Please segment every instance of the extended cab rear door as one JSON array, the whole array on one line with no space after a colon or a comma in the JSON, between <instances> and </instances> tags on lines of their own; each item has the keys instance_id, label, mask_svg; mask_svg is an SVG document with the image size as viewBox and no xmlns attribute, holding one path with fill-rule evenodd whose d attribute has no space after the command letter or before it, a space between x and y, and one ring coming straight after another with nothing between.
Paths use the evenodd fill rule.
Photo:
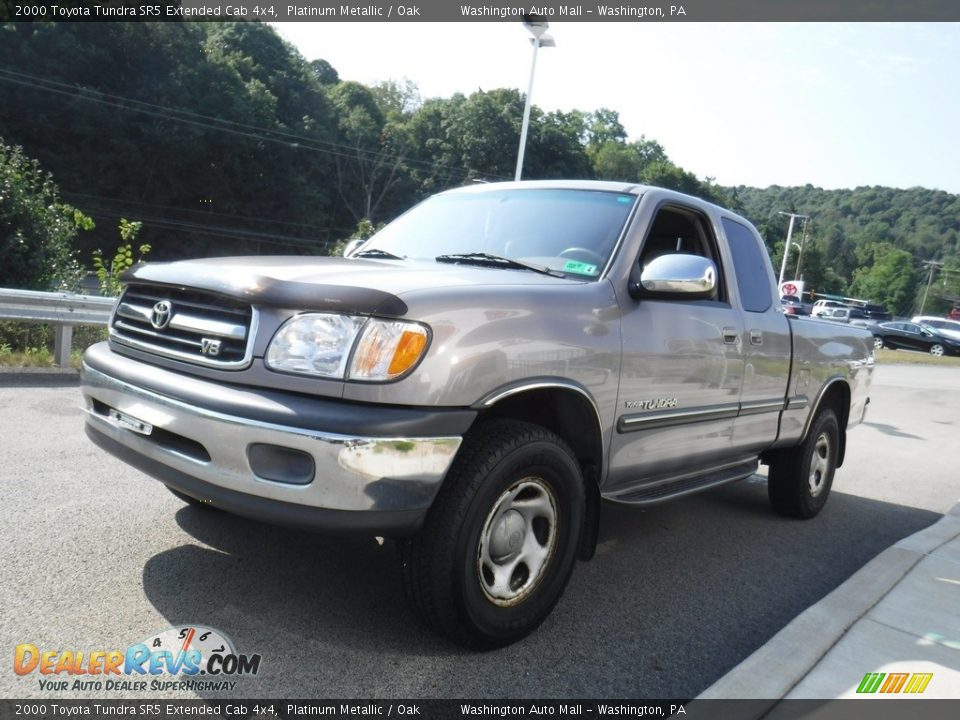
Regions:
<instances>
[{"instance_id":1,"label":"extended cab rear door","mask_svg":"<svg viewBox=\"0 0 960 720\"><path fill-rule=\"evenodd\" d=\"M732 260L743 323L744 372L740 398L740 410L734 422L733 449L743 452L759 452L775 441L779 430L780 414L784 406L791 367L791 337L789 323L776 298L773 271L765 246L756 231L738 219L722 217L721 224Z\"/></svg>"}]
</instances>

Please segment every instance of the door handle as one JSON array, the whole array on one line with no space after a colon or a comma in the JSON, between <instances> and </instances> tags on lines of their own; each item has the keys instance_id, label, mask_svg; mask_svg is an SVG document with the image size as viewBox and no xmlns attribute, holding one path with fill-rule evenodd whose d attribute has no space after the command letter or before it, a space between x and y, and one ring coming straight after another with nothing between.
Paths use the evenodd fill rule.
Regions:
<instances>
[{"instance_id":1,"label":"door handle","mask_svg":"<svg viewBox=\"0 0 960 720\"><path fill-rule=\"evenodd\" d=\"M756 345L758 346L763 344L763 338L761 330L751 329L750 332L750 340L752 345Z\"/></svg>"},{"instance_id":2,"label":"door handle","mask_svg":"<svg viewBox=\"0 0 960 720\"><path fill-rule=\"evenodd\" d=\"M722 335L724 343L733 345L736 344L739 338L739 335L736 328L728 327L724 327L722 330Z\"/></svg>"}]
</instances>

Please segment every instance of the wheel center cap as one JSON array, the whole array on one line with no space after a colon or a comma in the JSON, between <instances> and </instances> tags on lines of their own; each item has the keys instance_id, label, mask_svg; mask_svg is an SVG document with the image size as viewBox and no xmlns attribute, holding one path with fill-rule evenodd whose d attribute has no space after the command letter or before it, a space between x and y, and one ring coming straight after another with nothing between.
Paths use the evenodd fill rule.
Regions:
<instances>
[{"instance_id":1,"label":"wheel center cap","mask_svg":"<svg viewBox=\"0 0 960 720\"><path fill-rule=\"evenodd\" d=\"M525 534L525 523L523 517L518 511L512 509L505 512L497 522L491 534L490 555L495 562L501 563L516 556L522 547Z\"/></svg>"}]
</instances>

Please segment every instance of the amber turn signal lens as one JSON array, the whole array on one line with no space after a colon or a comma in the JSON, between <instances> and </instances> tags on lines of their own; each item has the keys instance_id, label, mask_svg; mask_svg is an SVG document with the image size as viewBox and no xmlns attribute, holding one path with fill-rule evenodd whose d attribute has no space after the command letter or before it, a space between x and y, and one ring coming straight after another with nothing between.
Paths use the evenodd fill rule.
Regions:
<instances>
[{"instance_id":1,"label":"amber turn signal lens","mask_svg":"<svg viewBox=\"0 0 960 720\"><path fill-rule=\"evenodd\" d=\"M363 329L356 347L348 376L354 380L377 381L381 382L398 378L413 368L425 352L429 339L428 330L422 325L405 321L391 321L371 319Z\"/></svg>"},{"instance_id":2,"label":"amber turn signal lens","mask_svg":"<svg viewBox=\"0 0 960 720\"><path fill-rule=\"evenodd\" d=\"M416 363L425 348L427 339L423 332L412 332L407 330L402 333L388 369L388 375L393 376L399 375L405 372Z\"/></svg>"}]
</instances>

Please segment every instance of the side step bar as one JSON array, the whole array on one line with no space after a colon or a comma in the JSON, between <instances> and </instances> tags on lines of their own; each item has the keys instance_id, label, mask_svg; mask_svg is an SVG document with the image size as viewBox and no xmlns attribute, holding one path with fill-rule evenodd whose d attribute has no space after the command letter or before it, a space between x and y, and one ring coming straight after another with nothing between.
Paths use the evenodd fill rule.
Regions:
<instances>
[{"instance_id":1,"label":"side step bar","mask_svg":"<svg viewBox=\"0 0 960 720\"><path fill-rule=\"evenodd\" d=\"M654 484L628 489L616 494L603 494L604 499L625 504L640 505L649 505L691 494L724 484L744 479L755 473L760 465L757 457L752 459L713 469L704 473L693 475L688 475L662 480Z\"/></svg>"}]
</instances>

